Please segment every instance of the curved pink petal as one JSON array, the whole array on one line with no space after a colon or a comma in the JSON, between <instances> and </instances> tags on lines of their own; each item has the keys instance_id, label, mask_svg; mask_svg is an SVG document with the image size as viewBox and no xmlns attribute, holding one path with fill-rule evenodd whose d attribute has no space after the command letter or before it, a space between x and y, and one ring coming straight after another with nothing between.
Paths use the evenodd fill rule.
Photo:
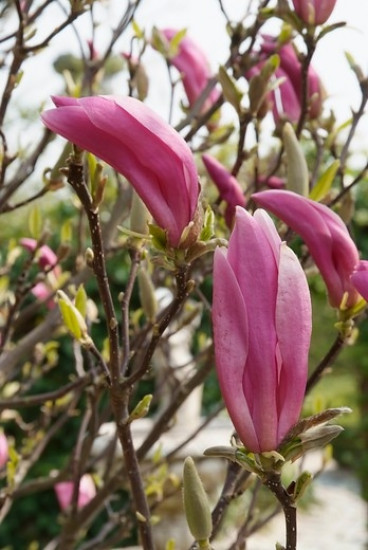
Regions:
<instances>
[{"instance_id":1,"label":"curved pink petal","mask_svg":"<svg viewBox=\"0 0 368 550\"><path fill-rule=\"evenodd\" d=\"M308 370L308 356L312 329L311 302L309 288L305 275L298 259L292 250L284 242L281 246L278 273L278 286L276 310L276 329L278 337L278 343L281 360L281 366L279 374L278 389L279 408L278 413L279 422L278 427L278 441L282 440L292 425L296 423L299 417L304 397Z\"/></svg>"},{"instance_id":2,"label":"curved pink petal","mask_svg":"<svg viewBox=\"0 0 368 550\"><path fill-rule=\"evenodd\" d=\"M340 217L326 206L292 192L284 190L268 190L256 193L252 196L257 204L275 214L300 235L307 245L311 254L325 281L328 290L330 302L334 307L339 307L346 291L348 294L348 308L356 302L358 296L351 282L350 277L359 261L359 255L355 245Z\"/></svg>"},{"instance_id":3,"label":"curved pink petal","mask_svg":"<svg viewBox=\"0 0 368 550\"><path fill-rule=\"evenodd\" d=\"M199 192L198 178L194 161L191 151L179 134L150 109L138 100L129 97L97 96L77 99L57 97L53 99L57 108L42 113L42 119L46 126L82 148L91 152L112 166L129 180L150 211L158 225L167 230L170 244L177 246L184 228L192 221L197 207Z\"/></svg>"},{"instance_id":4,"label":"curved pink petal","mask_svg":"<svg viewBox=\"0 0 368 550\"><path fill-rule=\"evenodd\" d=\"M247 212L243 208L237 207L235 226L229 243L228 260L238 281L246 308L249 313L249 347L247 363L249 367L244 369L243 378L243 390L252 416L261 450L269 450L276 447L277 425L277 410L275 389L277 377L277 371L275 353L277 340L275 325L270 319L274 319L275 315L277 284L277 264L275 256L275 243L269 239L268 230Z\"/></svg>"},{"instance_id":5,"label":"curved pink petal","mask_svg":"<svg viewBox=\"0 0 368 550\"><path fill-rule=\"evenodd\" d=\"M238 283L232 269L227 260L225 253L220 249L216 249L214 257L214 282L212 315L217 373L222 394L228 411L237 432L243 443L251 449L259 450L259 444L247 402L243 390L243 372L247 359L249 342L248 331L248 320L244 302Z\"/></svg>"},{"instance_id":6,"label":"curved pink petal","mask_svg":"<svg viewBox=\"0 0 368 550\"><path fill-rule=\"evenodd\" d=\"M287 74L283 69L280 68L275 71L275 77L283 79L277 88L272 91L272 110L274 118L276 122L283 118L287 117L291 122L298 122L301 112L300 98L297 94Z\"/></svg>"},{"instance_id":7,"label":"curved pink petal","mask_svg":"<svg viewBox=\"0 0 368 550\"><path fill-rule=\"evenodd\" d=\"M178 47L178 53L170 59L171 64L181 73L184 89L190 105L193 105L203 91L212 75L211 75L209 63L206 55L197 43L188 36L184 36L181 40ZM202 108L203 111L207 110L219 98L219 90L213 89L210 93ZM179 31L171 28L167 28L160 31L170 42Z\"/></svg>"}]
</instances>

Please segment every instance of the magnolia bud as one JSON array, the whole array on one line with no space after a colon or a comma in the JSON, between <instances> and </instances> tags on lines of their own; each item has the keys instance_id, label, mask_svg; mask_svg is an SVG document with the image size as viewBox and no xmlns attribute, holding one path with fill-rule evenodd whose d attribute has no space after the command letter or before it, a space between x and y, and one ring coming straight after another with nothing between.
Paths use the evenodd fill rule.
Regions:
<instances>
[{"instance_id":1,"label":"magnolia bud","mask_svg":"<svg viewBox=\"0 0 368 550\"><path fill-rule=\"evenodd\" d=\"M243 94L237 87L235 82L229 75L224 67L220 66L218 77L226 101L230 103L235 109L239 113L241 110L241 102Z\"/></svg>"},{"instance_id":2,"label":"magnolia bud","mask_svg":"<svg viewBox=\"0 0 368 550\"><path fill-rule=\"evenodd\" d=\"M310 484L313 478L312 474L306 471L301 474L297 479L293 491L293 495L294 501L295 501L301 498L305 492L305 491Z\"/></svg>"},{"instance_id":3,"label":"magnolia bud","mask_svg":"<svg viewBox=\"0 0 368 550\"><path fill-rule=\"evenodd\" d=\"M153 322L156 316L158 306L157 301L155 294L155 290L150 276L145 268L141 267L138 273L138 277L139 293L141 304L144 312L146 316L149 321Z\"/></svg>"},{"instance_id":4,"label":"magnolia bud","mask_svg":"<svg viewBox=\"0 0 368 550\"><path fill-rule=\"evenodd\" d=\"M129 423L137 419L145 417L148 414L151 401L152 401L152 394L147 394L138 403L130 414L128 419L128 423Z\"/></svg>"},{"instance_id":5,"label":"magnolia bud","mask_svg":"<svg viewBox=\"0 0 368 550\"><path fill-rule=\"evenodd\" d=\"M82 314L62 290L58 290L57 293L59 307L65 325L74 337L84 346L89 346L92 342L90 337L88 334L88 330L86 322Z\"/></svg>"},{"instance_id":6,"label":"magnolia bud","mask_svg":"<svg viewBox=\"0 0 368 550\"><path fill-rule=\"evenodd\" d=\"M282 134L286 154L287 164L287 181L286 188L302 196L308 196L309 192L309 173L307 163L302 149L293 128L291 124L287 122L284 124Z\"/></svg>"},{"instance_id":7,"label":"magnolia bud","mask_svg":"<svg viewBox=\"0 0 368 550\"><path fill-rule=\"evenodd\" d=\"M199 542L208 540L212 531L212 521L209 503L200 478L192 458L188 457L184 460L183 479L183 500L186 517L189 528L194 538Z\"/></svg>"},{"instance_id":8,"label":"magnolia bud","mask_svg":"<svg viewBox=\"0 0 368 550\"><path fill-rule=\"evenodd\" d=\"M318 426L311 428L305 432L300 435L301 442L302 446L304 452L308 450L320 447L323 447L329 443L333 439L339 435L344 429L341 425L332 425L328 424L326 425Z\"/></svg>"}]
</instances>

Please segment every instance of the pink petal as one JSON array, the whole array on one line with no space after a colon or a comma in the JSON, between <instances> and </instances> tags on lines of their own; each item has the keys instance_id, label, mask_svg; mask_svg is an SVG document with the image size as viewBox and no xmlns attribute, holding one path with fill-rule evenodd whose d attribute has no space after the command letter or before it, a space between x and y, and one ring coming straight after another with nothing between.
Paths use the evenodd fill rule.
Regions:
<instances>
[{"instance_id":1,"label":"pink petal","mask_svg":"<svg viewBox=\"0 0 368 550\"><path fill-rule=\"evenodd\" d=\"M311 302L309 288L305 275L297 257L292 250L283 243L280 250L278 285L276 312L276 328L281 359L281 367L278 386L279 416L278 437L280 442L286 433L297 421L299 417L304 396L308 370L308 356L312 326L311 315Z\"/></svg>"},{"instance_id":2,"label":"pink petal","mask_svg":"<svg viewBox=\"0 0 368 550\"><path fill-rule=\"evenodd\" d=\"M247 359L249 342L248 331L248 318L243 298L237 281L232 269L227 260L225 253L220 249L216 249L214 259L214 274L213 303L212 314L217 372L221 390L228 412L241 439L246 446L253 450L259 450L259 444L247 402L244 395L242 382L243 378L243 373Z\"/></svg>"}]
</instances>

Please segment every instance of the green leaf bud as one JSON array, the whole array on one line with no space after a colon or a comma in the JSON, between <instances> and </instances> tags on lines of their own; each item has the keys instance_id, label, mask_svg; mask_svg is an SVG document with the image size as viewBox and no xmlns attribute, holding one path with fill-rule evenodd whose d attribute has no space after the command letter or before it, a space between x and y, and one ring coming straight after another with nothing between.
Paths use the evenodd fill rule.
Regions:
<instances>
[{"instance_id":1,"label":"green leaf bud","mask_svg":"<svg viewBox=\"0 0 368 550\"><path fill-rule=\"evenodd\" d=\"M183 477L183 496L184 508L188 525L193 537L200 543L209 539L212 531L212 522L211 513L207 497L192 457L187 457L184 462Z\"/></svg>"},{"instance_id":2,"label":"green leaf bud","mask_svg":"<svg viewBox=\"0 0 368 550\"><path fill-rule=\"evenodd\" d=\"M309 193L309 173L307 163L302 149L297 137L291 124L287 122L284 124L282 134L285 149L287 164L287 180L286 185L287 189L306 197Z\"/></svg>"}]
</instances>

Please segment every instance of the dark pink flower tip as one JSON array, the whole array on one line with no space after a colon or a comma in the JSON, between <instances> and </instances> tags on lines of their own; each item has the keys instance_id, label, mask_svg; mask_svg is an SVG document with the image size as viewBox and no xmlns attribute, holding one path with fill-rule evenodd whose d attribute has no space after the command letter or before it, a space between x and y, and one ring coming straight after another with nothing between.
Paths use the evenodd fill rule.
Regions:
<instances>
[{"instance_id":1,"label":"dark pink flower tip","mask_svg":"<svg viewBox=\"0 0 368 550\"><path fill-rule=\"evenodd\" d=\"M364 260L361 260L356 267L354 271L351 276L351 280L355 288L364 299L368 302L368 261Z\"/></svg>"},{"instance_id":2,"label":"dark pink flower tip","mask_svg":"<svg viewBox=\"0 0 368 550\"><path fill-rule=\"evenodd\" d=\"M245 207L246 203L242 188L236 178L216 159L208 154L204 154L202 157L203 162L211 178L217 187L220 195L220 198L226 202L227 206L225 215L227 226L232 227L234 219L236 206L240 206Z\"/></svg>"},{"instance_id":3,"label":"dark pink flower tip","mask_svg":"<svg viewBox=\"0 0 368 550\"><path fill-rule=\"evenodd\" d=\"M106 162L128 179L144 202L159 226L167 231L169 244L178 247L183 230L193 219L197 208L199 193L198 177L193 156L189 147L181 136L160 117L140 101L129 97L103 96L81 98L59 97L52 98L57 108L44 112L41 116L46 126L83 149L87 150Z\"/></svg>"},{"instance_id":4,"label":"dark pink flower tip","mask_svg":"<svg viewBox=\"0 0 368 550\"><path fill-rule=\"evenodd\" d=\"M228 251L216 249L214 261L213 305L212 312L216 366L221 391L226 406L240 439L249 450L257 453L276 449L287 432L298 420L304 396L307 374L311 327L311 307L309 290L306 279L297 257L281 240L270 217L260 209L252 216L237 206L235 225L229 241Z\"/></svg>"},{"instance_id":5,"label":"dark pink flower tip","mask_svg":"<svg viewBox=\"0 0 368 550\"><path fill-rule=\"evenodd\" d=\"M259 206L268 210L277 216L299 234L305 242L327 286L330 302L333 307L340 307L346 292L348 297L346 307L352 307L359 298L358 294L351 280L351 276L359 263L359 255L355 244L341 218L329 208L324 205L290 191L282 190L266 190L252 195L252 197Z\"/></svg>"},{"instance_id":6,"label":"dark pink flower tip","mask_svg":"<svg viewBox=\"0 0 368 550\"><path fill-rule=\"evenodd\" d=\"M336 0L292 0L295 10L298 15L306 24L311 25L317 25L325 23L330 16L336 4Z\"/></svg>"}]
</instances>

